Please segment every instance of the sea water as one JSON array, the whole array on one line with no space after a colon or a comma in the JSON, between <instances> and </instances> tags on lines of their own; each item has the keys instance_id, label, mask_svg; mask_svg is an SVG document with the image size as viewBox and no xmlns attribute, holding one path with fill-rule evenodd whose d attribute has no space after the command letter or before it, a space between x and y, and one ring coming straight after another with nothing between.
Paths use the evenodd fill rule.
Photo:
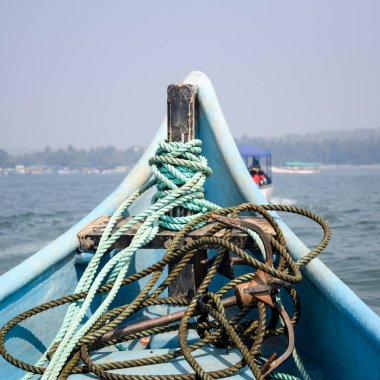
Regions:
<instances>
[{"instance_id":1,"label":"sea water","mask_svg":"<svg viewBox=\"0 0 380 380\"><path fill-rule=\"evenodd\" d=\"M332 239L326 251L321 254L320 259L359 295L373 310L380 314L380 225L379 221L380 209L380 170L371 168L347 168L343 169L326 169L317 174L308 175L294 174L277 174L273 176L274 189L271 203L290 204L309 209L327 220L332 228ZM68 174L64 175L11 175L0 177L0 275L21 262L64 232L83 217L111 192L124 179L122 174ZM310 247L315 246L319 241L322 235L318 226L299 216L285 216L285 220L299 237Z\"/></svg>"}]
</instances>

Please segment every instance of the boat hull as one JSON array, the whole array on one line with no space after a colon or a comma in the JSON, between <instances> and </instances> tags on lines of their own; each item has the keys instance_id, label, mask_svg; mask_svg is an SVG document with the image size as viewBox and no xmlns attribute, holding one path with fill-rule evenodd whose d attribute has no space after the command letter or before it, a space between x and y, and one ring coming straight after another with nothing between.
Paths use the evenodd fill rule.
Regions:
<instances>
[{"instance_id":1,"label":"boat hull","mask_svg":"<svg viewBox=\"0 0 380 380\"><path fill-rule=\"evenodd\" d=\"M272 195L273 191L273 185L271 184L268 185L260 186L259 189L261 193L262 193L265 198L265 199L269 201Z\"/></svg>"},{"instance_id":2,"label":"boat hull","mask_svg":"<svg viewBox=\"0 0 380 380\"><path fill-rule=\"evenodd\" d=\"M272 167L272 171L273 173L290 174L312 174L319 173L320 171L320 169L298 169L294 168L276 167Z\"/></svg>"},{"instance_id":3,"label":"boat hull","mask_svg":"<svg viewBox=\"0 0 380 380\"><path fill-rule=\"evenodd\" d=\"M303 359L319 368L321 374L330 379L380 379L380 318L317 258L303 270L304 280L297 287L302 306L302 318L296 329L296 346ZM78 246L77 233L100 215L111 215L126 196L146 182L151 174L147 159L154 154L158 141L166 137L166 121L164 120L156 136L140 161L115 191L85 218L52 243L4 275L0 279L0 321L1 325L21 312L48 300L72 293L84 268L76 265L74 260ZM197 121L199 137L203 142L203 152L214 172L205 185L206 198L224 207L248 201L261 204L268 203L251 178L242 160L225 121L211 83L205 75L195 72L184 81L196 85L200 107ZM62 321L65 311L63 307L42 314L27 321L10 333L6 344L9 351L17 357L29 363L34 363L52 340ZM291 255L296 259L306 254L309 250L274 212L273 214L284 232ZM139 250L131 264L130 271L139 271L162 256L162 250L149 251ZM20 378L23 372L0 358L1 377L8 380ZM149 206L152 193L146 193L130 211L131 215ZM169 349L170 340L153 342L150 351ZM207 361L210 366L216 363L219 352L210 350ZM124 358L142 353L118 352ZM240 373L233 378L239 379L247 378L246 374ZM138 292L144 284L139 282L133 291ZM76 375L71 378L84 378L85 375ZM119 302L128 302L127 297Z\"/></svg>"}]
</instances>

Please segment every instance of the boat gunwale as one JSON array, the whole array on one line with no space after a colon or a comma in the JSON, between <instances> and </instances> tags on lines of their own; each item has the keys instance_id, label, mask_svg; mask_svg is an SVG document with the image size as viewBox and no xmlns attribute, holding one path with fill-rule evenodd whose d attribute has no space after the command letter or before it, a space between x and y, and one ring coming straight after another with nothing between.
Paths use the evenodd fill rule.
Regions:
<instances>
[{"instance_id":1,"label":"boat gunwale","mask_svg":"<svg viewBox=\"0 0 380 380\"><path fill-rule=\"evenodd\" d=\"M151 171L147 163L149 158L154 154L158 141L166 138L166 117L160 128L138 163L116 189L90 213L51 243L0 277L0 303L4 300L66 258L78 248L77 233L98 216L112 213L125 197L140 186L149 178ZM207 76L200 72L193 72L183 81L195 85L199 99L199 103L210 125L218 148L222 152L231 175L238 186L243 199L260 204L268 204L256 185L252 183L251 178L239 154L238 148L232 143L233 139L221 110L212 85ZM341 313L345 318L349 318L354 326L366 333L366 337L380 348L380 317L372 310L342 281L317 258L303 269L304 273L321 292ZM298 259L309 251L305 244L298 238L276 213L272 213L282 229L286 238L292 258Z\"/></svg>"}]
</instances>

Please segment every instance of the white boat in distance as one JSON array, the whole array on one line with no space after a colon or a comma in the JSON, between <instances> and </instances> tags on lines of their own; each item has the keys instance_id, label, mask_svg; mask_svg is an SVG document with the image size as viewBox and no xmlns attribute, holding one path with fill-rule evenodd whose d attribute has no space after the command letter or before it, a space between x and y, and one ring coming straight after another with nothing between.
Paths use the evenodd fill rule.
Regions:
<instances>
[{"instance_id":1,"label":"white boat in distance","mask_svg":"<svg viewBox=\"0 0 380 380\"><path fill-rule=\"evenodd\" d=\"M272 167L272 172L275 173L284 173L305 174L314 174L319 172L320 170L320 163L314 162L285 162L283 166L281 167Z\"/></svg>"}]
</instances>

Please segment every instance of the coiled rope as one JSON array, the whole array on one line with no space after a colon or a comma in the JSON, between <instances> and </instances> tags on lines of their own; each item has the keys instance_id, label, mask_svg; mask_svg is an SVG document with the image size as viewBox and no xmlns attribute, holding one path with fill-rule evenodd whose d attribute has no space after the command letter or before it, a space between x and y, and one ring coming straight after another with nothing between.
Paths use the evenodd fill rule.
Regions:
<instances>
[{"instance_id":1,"label":"coiled rope","mask_svg":"<svg viewBox=\"0 0 380 380\"><path fill-rule=\"evenodd\" d=\"M221 300L226 293L237 285L250 280L258 268L274 278L293 283L301 281L300 266L308 263L324 249L330 237L329 227L322 219L306 210L290 206L244 204L233 208L222 209L203 199L203 186L206 176L211 173L204 158L200 156L200 140L194 140L188 143L161 143L156 155L150 161L155 177L143 187L132 194L118 209L112 217L102 237L97 251L79 282L74 294L54 300L24 312L6 324L0 331L0 352L7 361L33 374L39 374L44 379L66 379L70 374L91 372L104 379L121 380L164 380L194 379L198 376L206 380L232 376L247 364L257 379L263 379L258 364L261 345L267 337L286 333L284 327L266 325L267 313L264 303L260 301L238 312L228 321ZM218 224L203 237L182 248L179 243L190 231L207 222L211 216L209 210L220 215L228 215L235 218L242 212L256 212L266 218L276 232L276 237L267 236L272 247L280 255L276 266L269 266L234 244L229 239L232 230ZM10 329L31 316L66 303L70 303L64 322L55 340L41 360L34 366L12 357L5 349L5 338ZM91 359L90 352L100 347L178 329L180 349L170 353L142 359L96 365ZM284 235L269 211L283 211L300 214L312 219L321 225L324 231L324 238L317 247L296 263L287 251ZM120 339L100 344L99 339L135 313L151 305L185 306L186 310L180 323L147 329ZM218 249L216 256L193 299L175 297L161 297L162 293L196 253L197 250L205 247ZM131 258L135 251L152 240L160 224L166 228L180 229L162 260L135 274L125 277ZM193 351L208 344L236 346L242 355L242 360L223 370L206 372L192 355ZM170 375L166 376L128 375L114 374L109 370L161 363L183 355L194 370L193 374ZM215 293L208 292L227 250L240 257L254 271L227 282ZM135 199L156 183L158 191L150 208L134 217L116 232L111 232L124 212ZM117 239L137 222L143 222L130 245L113 257L94 278L102 256ZM126 286L145 277L149 278L148 283L130 304L108 310L110 304L115 297L121 286ZM103 292L104 298L98 310L80 327L81 322L94 296ZM168 211L177 206L186 207L199 215L182 218L163 217ZM294 326L300 317L299 301L294 289L288 285L285 289L293 301L294 313L291 320ZM192 345L187 344L186 334L189 328L196 328L201 339ZM174 267L162 284L157 283L169 262ZM259 312L257 320L246 320L249 311L257 306ZM224 228L225 232L222 239L214 235ZM189 320L195 315L200 315L196 325ZM280 378L281 374L273 373L274 378ZM78 365L80 358L85 364ZM44 366L48 359L50 364Z\"/></svg>"}]
</instances>

